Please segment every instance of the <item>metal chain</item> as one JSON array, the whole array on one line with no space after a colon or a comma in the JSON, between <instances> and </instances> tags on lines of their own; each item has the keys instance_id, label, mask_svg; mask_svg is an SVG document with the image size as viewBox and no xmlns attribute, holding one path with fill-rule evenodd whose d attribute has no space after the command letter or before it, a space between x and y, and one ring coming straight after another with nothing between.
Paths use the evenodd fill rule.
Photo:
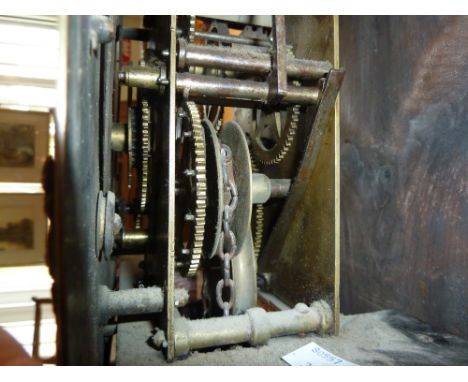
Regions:
<instances>
[{"instance_id":1,"label":"metal chain","mask_svg":"<svg viewBox=\"0 0 468 382\"><path fill-rule=\"evenodd\" d=\"M217 253L223 265L223 278L218 281L216 288L216 298L218 305L223 311L224 316L229 316L231 309L235 302L235 287L234 282L231 278L231 259L236 256L237 246L236 237L230 226L232 222L233 215L238 203L238 194L233 173L233 165L231 149L226 145L222 144L221 152L224 190L228 192L230 197L225 199L223 214L223 219L222 232L219 243ZM223 301L223 288L229 288L229 301Z\"/></svg>"}]
</instances>

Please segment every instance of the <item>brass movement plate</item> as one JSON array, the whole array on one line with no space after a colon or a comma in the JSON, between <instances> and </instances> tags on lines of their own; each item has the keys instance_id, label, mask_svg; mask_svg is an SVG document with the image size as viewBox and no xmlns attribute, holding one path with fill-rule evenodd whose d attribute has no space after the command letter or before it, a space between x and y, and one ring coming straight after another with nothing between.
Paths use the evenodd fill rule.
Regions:
<instances>
[{"instance_id":1,"label":"brass movement plate","mask_svg":"<svg viewBox=\"0 0 468 382\"><path fill-rule=\"evenodd\" d=\"M261 170L271 177L293 177L294 181L288 199L284 202L273 202L266 205L266 234L269 235L263 252L259 260L259 273L269 273L271 277L270 291L288 305L293 305L298 302L310 303L318 299L325 299L334 308L335 322L334 334L339 334L339 247L339 216L340 197L339 176L339 111L337 102L334 109L330 112L319 129L314 122L315 110L310 108L300 120L297 135L291 151L279 165L271 168L266 167ZM338 17L330 16L286 16L286 29L287 43L293 45L296 57L320 60L327 60L333 64L335 68L339 68L338 35ZM343 73L337 70L334 74L337 87L341 82Z\"/></svg>"}]
</instances>

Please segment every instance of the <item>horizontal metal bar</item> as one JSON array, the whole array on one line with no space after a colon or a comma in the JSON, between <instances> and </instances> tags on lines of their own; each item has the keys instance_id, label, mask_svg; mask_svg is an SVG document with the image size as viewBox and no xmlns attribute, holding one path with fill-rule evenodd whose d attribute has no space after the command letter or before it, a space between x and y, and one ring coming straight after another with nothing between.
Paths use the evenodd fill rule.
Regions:
<instances>
[{"instance_id":1,"label":"horizontal metal bar","mask_svg":"<svg viewBox=\"0 0 468 382\"><path fill-rule=\"evenodd\" d=\"M139 288L124 290L113 291L102 285L100 300L102 315L102 322L106 322L110 317L115 316L156 313L162 312L164 305L164 295L162 289L157 287ZM189 297L188 292L184 289L175 289L175 306L184 306L188 301Z\"/></svg>"},{"instance_id":2,"label":"horizontal metal bar","mask_svg":"<svg viewBox=\"0 0 468 382\"><path fill-rule=\"evenodd\" d=\"M291 185L291 179L270 179L271 189L271 198L284 198L288 195Z\"/></svg>"},{"instance_id":3,"label":"horizontal metal bar","mask_svg":"<svg viewBox=\"0 0 468 382\"><path fill-rule=\"evenodd\" d=\"M267 82L263 82L248 80L243 80L188 73L176 73L176 88L178 92L183 92L185 97L190 99L206 97L216 99L222 98L236 100L252 101L265 104L270 102L271 87ZM127 68L119 74L119 80L129 86L159 90L168 83L161 81L161 70L157 68ZM289 104L314 104L318 101L320 94L319 88L315 87L305 87L293 85L288 85L284 96L280 103Z\"/></svg>"},{"instance_id":4,"label":"horizontal metal bar","mask_svg":"<svg viewBox=\"0 0 468 382\"><path fill-rule=\"evenodd\" d=\"M282 198L286 197L289 191L291 183L291 179L272 179L265 175L260 173L252 173L252 204L261 204L266 202L271 198Z\"/></svg>"},{"instance_id":5,"label":"horizontal metal bar","mask_svg":"<svg viewBox=\"0 0 468 382\"><path fill-rule=\"evenodd\" d=\"M238 47L230 47L214 46L208 45L204 46L187 43L184 39L179 39L178 68L183 69L194 66L235 71L237 72L267 75L272 71L272 58L269 52ZM333 67L329 62L312 60L300 59L288 56L286 59L286 69L288 78L307 79L317 79L323 77Z\"/></svg>"},{"instance_id":6,"label":"horizontal metal bar","mask_svg":"<svg viewBox=\"0 0 468 382\"><path fill-rule=\"evenodd\" d=\"M267 103L269 99L270 87L268 83L248 80L229 79L216 77L186 73L177 73L176 86L178 92L183 92L186 98L207 97L216 97L256 101ZM292 85L288 85L286 94L282 100L283 103L298 104L313 104L318 101L320 94L319 88L313 87L301 87Z\"/></svg>"},{"instance_id":7,"label":"horizontal metal bar","mask_svg":"<svg viewBox=\"0 0 468 382\"><path fill-rule=\"evenodd\" d=\"M200 320L188 320L182 317L175 320L175 356L185 356L193 350L247 342L254 346L265 344L270 338L286 335L316 331L322 332L330 328L333 323L333 316L330 306L322 300L313 303L310 307L302 303L297 304L294 309L276 312L266 312L261 308L251 308L244 314L235 316L219 317Z\"/></svg>"},{"instance_id":8,"label":"horizontal metal bar","mask_svg":"<svg viewBox=\"0 0 468 382\"><path fill-rule=\"evenodd\" d=\"M271 186L270 179L266 175L259 173L253 173L252 176L251 189L252 187L252 204L262 204L269 200L271 196Z\"/></svg>"},{"instance_id":9,"label":"horizontal metal bar","mask_svg":"<svg viewBox=\"0 0 468 382\"><path fill-rule=\"evenodd\" d=\"M118 79L123 83L129 87L134 87L159 90L161 86L162 73L159 67L149 67L135 66L133 67L124 67L122 71L118 73Z\"/></svg>"}]
</instances>

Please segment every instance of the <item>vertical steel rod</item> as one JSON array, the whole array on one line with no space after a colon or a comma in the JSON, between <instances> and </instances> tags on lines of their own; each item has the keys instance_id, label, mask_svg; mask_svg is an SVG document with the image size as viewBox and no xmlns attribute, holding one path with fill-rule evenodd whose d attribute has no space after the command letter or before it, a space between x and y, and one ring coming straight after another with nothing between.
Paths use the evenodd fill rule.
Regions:
<instances>
[{"instance_id":1,"label":"vertical steel rod","mask_svg":"<svg viewBox=\"0 0 468 382\"><path fill-rule=\"evenodd\" d=\"M175 287L175 250L174 246L175 234L175 142L176 138L175 133L176 116L175 112L176 108L176 90L175 86L176 82L176 44L177 16L171 15L170 40L170 71L169 78L170 82L169 119L169 177L168 181L169 185L168 216L168 240L167 263L167 286L167 339L168 343L167 354L167 360L172 361L175 356L175 337L174 333L175 311L174 303L175 303L174 291Z\"/></svg>"}]
</instances>

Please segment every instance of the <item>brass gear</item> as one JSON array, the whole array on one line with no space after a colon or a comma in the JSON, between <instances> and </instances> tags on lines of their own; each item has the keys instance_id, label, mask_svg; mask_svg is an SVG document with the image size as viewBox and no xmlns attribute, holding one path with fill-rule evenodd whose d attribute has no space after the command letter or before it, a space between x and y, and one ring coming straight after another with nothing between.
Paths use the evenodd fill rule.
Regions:
<instances>
[{"instance_id":1,"label":"brass gear","mask_svg":"<svg viewBox=\"0 0 468 382\"><path fill-rule=\"evenodd\" d=\"M264 204L255 204L253 210L251 225L252 227L255 258L258 259L261 251L263 242L264 224ZM259 170L251 154L252 173L259 172Z\"/></svg>"},{"instance_id":2,"label":"brass gear","mask_svg":"<svg viewBox=\"0 0 468 382\"><path fill-rule=\"evenodd\" d=\"M283 112L283 115L279 112L270 113L267 117L274 120L275 126L269 126L262 118L266 118L262 111L258 110L257 115L254 120L254 136L252 140L253 152L256 159L263 165L268 165L277 164L281 162L288 152L291 146L297 130L300 112L300 105L294 105L287 110L287 112ZM267 147L263 144L261 135L262 131L261 127L262 123L266 127L272 128L275 133L278 140L273 147Z\"/></svg>"},{"instance_id":3,"label":"brass gear","mask_svg":"<svg viewBox=\"0 0 468 382\"><path fill-rule=\"evenodd\" d=\"M188 130L181 131L181 140L189 139L191 142L191 152L190 154L192 159L191 168L183 169L179 169L179 176L186 176L191 178L190 184L192 189L189 197L194 199L190 209L183 212L184 216L179 216L179 222L182 226L188 222L191 224L191 234L188 243L178 243L177 254L180 261L179 269L182 275L188 277L194 277L199 267L202 253L204 238L206 214L207 198L206 163L205 137L204 131L198 109L195 103L187 101L184 105L184 116L180 118L187 119Z\"/></svg>"},{"instance_id":4,"label":"brass gear","mask_svg":"<svg viewBox=\"0 0 468 382\"><path fill-rule=\"evenodd\" d=\"M141 129L140 156L141 154L140 163L140 182L139 205L139 212L137 213L135 227L137 229L141 228L141 220L142 214L145 210L147 205L148 183L149 169L150 147L151 112L148 100L143 98L140 103L141 113Z\"/></svg>"}]
</instances>

